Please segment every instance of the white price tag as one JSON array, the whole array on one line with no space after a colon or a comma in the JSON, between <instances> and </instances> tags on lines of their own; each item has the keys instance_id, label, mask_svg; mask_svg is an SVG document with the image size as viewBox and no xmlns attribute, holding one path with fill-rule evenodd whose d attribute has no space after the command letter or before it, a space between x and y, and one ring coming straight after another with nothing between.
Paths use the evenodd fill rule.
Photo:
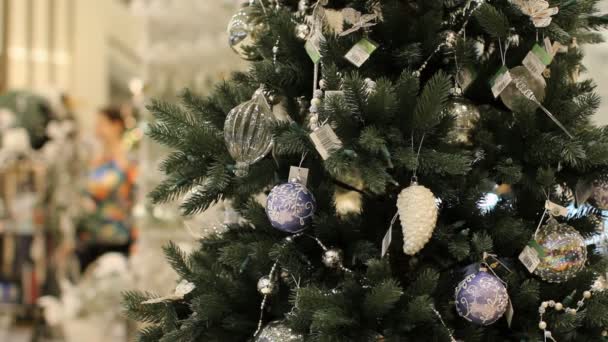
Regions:
<instances>
[{"instance_id":1,"label":"white price tag","mask_svg":"<svg viewBox=\"0 0 608 342\"><path fill-rule=\"evenodd\" d=\"M546 68L546 66L531 50L524 59L522 63L522 65L526 67L533 75L540 75Z\"/></svg>"},{"instance_id":2,"label":"white price tag","mask_svg":"<svg viewBox=\"0 0 608 342\"><path fill-rule=\"evenodd\" d=\"M564 207L552 202L548 200L545 203L545 209L547 209L551 215L556 216L560 216L564 217L568 216L568 209Z\"/></svg>"},{"instance_id":3,"label":"white price tag","mask_svg":"<svg viewBox=\"0 0 608 342\"><path fill-rule=\"evenodd\" d=\"M324 95L326 100L336 96L338 97L342 97L342 99L345 95L343 91L328 91L330 90L326 91L325 90Z\"/></svg>"},{"instance_id":4,"label":"white price tag","mask_svg":"<svg viewBox=\"0 0 608 342\"><path fill-rule=\"evenodd\" d=\"M511 327L511 325L514 313L514 309L511 301L510 298L509 298L507 310L505 313L505 317L507 321L508 327Z\"/></svg>"},{"instance_id":5,"label":"white price tag","mask_svg":"<svg viewBox=\"0 0 608 342\"><path fill-rule=\"evenodd\" d=\"M513 80L512 76L507 68L504 65L498 72L495 76L491 82L492 86L492 93L496 99Z\"/></svg>"},{"instance_id":6,"label":"white price tag","mask_svg":"<svg viewBox=\"0 0 608 342\"><path fill-rule=\"evenodd\" d=\"M369 39L363 38L349 50L345 56L347 60L357 67L361 67L370 57L373 52L377 49L378 45L370 40Z\"/></svg>"},{"instance_id":7,"label":"white price tag","mask_svg":"<svg viewBox=\"0 0 608 342\"><path fill-rule=\"evenodd\" d=\"M311 59L315 64L320 62L322 56L321 51L321 43L325 41L325 37L320 32L314 34L306 41L305 45L305 49Z\"/></svg>"},{"instance_id":8,"label":"white price tag","mask_svg":"<svg viewBox=\"0 0 608 342\"><path fill-rule=\"evenodd\" d=\"M299 183L306 186L307 184L307 180L309 172L309 169L305 168L300 168L295 166L291 166L288 178L288 180L297 179Z\"/></svg>"},{"instance_id":9,"label":"white price tag","mask_svg":"<svg viewBox=\"0 0 608 342\"><path fill-rule=\"evenodd\" d=\"M329 124L325 124L319 128L314 131L309 135L316 149L323 159L327 160L332 153L342 148L342 143Z\"/></svg>"},{"instance_id":10,"label":"white price tag","mask_svg":"<svg viewBox=\"0 0 608 342\"><path fill-rule=\"evenodd\" d=\"M392 224L391 226L386 233L382 241L382 246L381 257L383 258L387 253L389 249L390 245L392 241Z\"/></svg>"},{"instance_id":11,"label":"white price tag","mask_svg":"<svg viewBox=\"0 0 608 342\"><path fill-rule=\"evenodd\" d=\"M533 248L529 246L526 246L519 256L519 260L523 263L530 273L533 273L540 263L540 259L538 255L538 252Z\"/></svg>"}]
</instances>

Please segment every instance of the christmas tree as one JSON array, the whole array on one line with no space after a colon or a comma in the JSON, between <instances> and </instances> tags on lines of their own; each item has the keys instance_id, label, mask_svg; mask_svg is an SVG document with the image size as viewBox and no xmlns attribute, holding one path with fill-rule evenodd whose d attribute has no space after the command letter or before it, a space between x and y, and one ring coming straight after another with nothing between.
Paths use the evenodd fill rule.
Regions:
<instances>
[{"instance_id":1,"label":"christmas tree","mask_svg":"<svg viewBox=\"0 0 608 342\"><path fill-rule=\"evenodd\" d=\"M182 280L173 295L129 292L124 295L128 316L147 323L140 333L139 341L536 341L599 341L608 334L608 292L603 292L608 261L589 240L601 233L601 209L608 209L608 130L594 126L591 119L600 102L591 80L581 80L582 44L602 42L598 31L608 25L608 16L598 15L597 0L410 0L292 1L254 0L229 22L230 47L252 63L249 72L235 74L205 98L184 90L180 105L155 101L148 106L157 119L148 132L153 139L175 150L160 164L167 178L149 195L157 203L179 199L185 216L204 211L218 201L229 201L244 220L227 226L227 230L200 241L200 247L188 256L172 243L163 250Z\"/></svg>"}]
</instances>

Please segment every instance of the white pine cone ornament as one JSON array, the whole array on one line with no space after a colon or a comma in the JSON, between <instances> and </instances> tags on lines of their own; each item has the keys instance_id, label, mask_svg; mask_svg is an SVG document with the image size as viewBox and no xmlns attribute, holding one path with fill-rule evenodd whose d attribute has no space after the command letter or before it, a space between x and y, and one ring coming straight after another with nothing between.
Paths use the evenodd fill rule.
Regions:
<instances>
[{"instance_id":1,"label":"white pine cone ornament","mask_svg":"<svg viewBox=\"0 0 608 342\"><path fill-rule=\"evenodd\" d=\"M422 249L430 239L435 228L438 214L436 200L433 194L428 188L419 185L415 181L410 186L402 190L398 197L397 203L398 213L400 217L404 238L404 253L408 255L414 255Z\"/></svg>"}]
</instances>

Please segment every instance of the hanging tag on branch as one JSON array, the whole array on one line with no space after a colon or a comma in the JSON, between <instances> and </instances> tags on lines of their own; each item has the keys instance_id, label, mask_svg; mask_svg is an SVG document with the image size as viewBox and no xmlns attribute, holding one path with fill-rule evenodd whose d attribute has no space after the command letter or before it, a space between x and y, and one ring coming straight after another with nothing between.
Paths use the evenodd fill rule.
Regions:
<instances>
[{"instance_id":1,"label":"hanging tag on branch","mask_svg":"<svg viewBox=\"0 0 608 342\"><path fill-rule=\"evenodd\" d=\"M325 40L324 36L320 31L316 31L313 35L305 44L305 49L314 64L318 64L321 59L321 45Z\"/></svg>"},{"instance_id":2,"label":"hanging tag on branch","mask_svg":"<svg viewBox=\"0 0 608 342\"><path fill-rule=\"evenodd\" d=\"M511 327L511 325L514 313L514 309L512 303L512 302L509 297L509 299L507 309L505 313L505 318L509 327Z\"/></svg>"},{"instance_id":3,"label":"hanging tag on branch","mask_svg":"<svg viewBox=\"0 0 608 342\"><path fill-rule=\"evenodd\" d=\"M553 45L550 38L548 37L546 37L543 41L546 52L552 56L553 58L555 55L555 53L553 49Z\"/></svg>"},{"instance_id":4,"label":"hanging tag on branch","mask_svg":"<svg viewBox=\"0 0 608 342\"><path fill-rule=\"evenodd\" d=\"M366 38L363 38L349 50L345 56L347 60L357 67L361 67L370 57L373 52L378 48L378 44Z\"/></svg>"},{"instance_id":5,"label":"hanging tag on branch","mask_svg":"<svg viewBox=\"0 0 608 342\"><path fill-rule=\"evenodd\" d=\"M519 259L522 263L528 270L531 274L534 272L540 263L539 253L537 248L531 246L538 246L539 249L543 249L541 248L536 241L531 241L524 249L519 255Z\"/></svg>"},{"instance_id":6,"label":"hanging tag on branch","mask_svg":"<svg viewBox=\"0 0 608 342\"><path fill-rule=\"evenodd\" d=\"M331 98L336 96L339 97L344 98L345 95L343 91L330 91L328 90L324 92L325 100L329 100Z\"/></svg>"},{"instance_id":7,"label":"hanging tag on branch","mask_svg":"<svg viewBox=\"0 0 608 342\"><path fill-rule=\"evenodd\" d=\"M309 169L293 166L291 166L288 178L290 180L296 179L298 182L305 186L307 185L307 181L309 173Z\"/></svg>"},{"instance_id":8,"label":"hanging tag on branch","mask_svg":"<svg viewBox=\"0 0 608 342\"><path fill-rule=\"evenodd\" d=\"M551 63L553 58L551 54L550 54L538 44L535 44L532 49L525 58L522 63L532 74L537 75L541 75L548 65L549 66Z\"/></svg>"},{"instance_id":9,"label":"hanging tag on branch","mask_svg":"<svg viewBox=\"0 0 608 342\"><path fill-rule=\"evenodd\" d=\"M566 217L568 214L568 209L564 207L552 202L548 200L545 203L545 207L552 216L559 216Z\"/></svg>"},{"instance_id":10,"label":"hanging tag on branch","mask_svg":"<svg viewBox=\"0 0 608 342\"><path fill-rule=\"evenodd\" d=\"M381 257L383 258L388 252L390 245L392 242L392 229L396 221L399 216L398 211L394 216L391 221L390 226L382 240Z\"/></svg>"},{"instance_id":11,"label":"hanging tag on branch","mask_svg":"<svg viewBox=\"0 0 608 342\"><path fill-rule=\"evenodd\" d=\"M490 83L494 97L497 98L507 87L513 80L512 76L507 67L503 65L491 80Z\"/></svg>"},{"instance_id":12,"label":"hanging tag on branch","mask_svg":"<svg viewBox=\"0 0 608 342\"><path fill-rule=\"evenodd\" d=\"M309 135L316 149L323 159L323 160L327 160L332 153L341 149L343 145L341 141L335 133L329 124L325 124L311 133Z\"/></svg>"}]
</instances>

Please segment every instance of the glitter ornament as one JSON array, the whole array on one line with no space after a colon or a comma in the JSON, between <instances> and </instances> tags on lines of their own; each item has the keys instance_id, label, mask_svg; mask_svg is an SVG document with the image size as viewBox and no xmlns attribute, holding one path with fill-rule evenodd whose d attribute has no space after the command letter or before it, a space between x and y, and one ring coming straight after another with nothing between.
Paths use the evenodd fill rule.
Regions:
<instances>
[{"instance_id":1,"label":"glitter ornament","mask_svg":"<svg viewBox=\"0 0 608 342\"><path fill-rule=\"evenodd\" d=\"M260 294L265 295L270 295L275 293L277 289L275 284L268 276L264 276L259 279L257 285L257 289Z\"/></svg>"},{"instance_id":2,"label":"glitter ornament","mask_svg":"<svg viewBox=\"0 0 608 342\"><path fill-rule=\"evenodd\" d=\"M259 342L303 342L304 338L303 335L293 332L291 328L287 327L283 322L279 321L275 321L266 325L259 334L255 337L254 341Z\"/></svg>"},{"instance_id":3,"label":"glitter ornament","mask_svg":"<svg viewBox=\"0 0 608 342\"><path fill-rule=\"evenodd\" d=\"M290 233L297 233L305 229L307 225L311 223L316 207L316 202L312 193L302 184L298 181L294 179L287 183L275 186L271 191L267 199L266 212L271 223L274 228Z\"/></svg>"},{"instance_id":4,"label":"glitter ornament","mask_svg":"<svg viewBox=\"0 0 608 342\"><path fill-rule=\"evenodd\" d=\"M238 176L245 176L250 165L258 161L268 154L272 148L273 143L271 126L275 120L272 110L265 98L261 88L254 93L252 99L239 105L231 110L226 118L224 126L224 136L227 147L230 154L237 163L235 174Z\"/></svg>"},{"instance_id":5,"label":"glitter ornament","mask_svg":"<svg viewBox=\"0 0 608 342\"><path fill-rule=\"evenodd\" d=\"M528 71L528 69L522 66L518 66L509 70L513 80L500 95L500 97L503 102L511 111L519 104L532 106L537 109L538 105L530 100L517 88L515 79L518 78L522 80L534 94L538 101L542 102L545 96L546 81L540 76L534 75Z\"/></svg>"},{"instance_id":6,"label":"glitter ornament","mask_svg":"<svg viewBox=\"0 0 608 342\"><path fill-rule=\"evenodd\" d=\"M342 251L338 249L333 248L331 249L327 249L324 253L322 259L322 261L324 265L330 268L336 268L340 267L341 264L342 266Z\"/></svg>"},{"instance_id":7,"label":"glitter ornament","mask_svg":"<svg viewBox=\"0 0 608 342\"><path fill-rule=\"evenodd\" d=\"M445 108L444 113L454 118L454 126L446 136L446 141L451 144L462 144L469 145L471 144L470 133L475 127L480 118L480 110L471 101L461 96L455 96L449 100Z\"/></svg>"},{"instance_id":8,"label":"glitter ornament","mask_svg":"<svg viewBox=\"0 0 608 342\"><path fill-rule=\"evenodd\" d=\"M481 325L488 325L492 324L502 317L506 311L509 304L509 297L505 286L498 278L493 275L488 273L484 267L478 272L467 276L456 288L455 294L456 304L456 309L459 315L470 322Z\"/></svg>"},{"instance_id":9,"label":"glitter ornament","mask_svg":"<svg viewBox=\"0 0 608 342\"><path fill-rule=\"evenodd\" d=\"M583 268L587 257L587 251L584 239L579 232L567 224L560 223L552 217L541 227L535 238L536 242L544 249L545 256L540 258L540 263L533 273L546 281L554 283L559 283L575 277L578 272Z\"/></svg>"},{"instance_id":10,"label":"glitter ornament","mask_svg":"<svg viewBox=\"0 0 608 342\"><path fill-rule=\"evenodd\" d=\"M430 239L435 228L438 214L438 211L435 198L433 194L427 187L419 186L417 182L413 182L411 186L402 190L398 197L397 203L398 213L400 217L404 238L404 253L408 255L414 255L419 252Z\"/></svg>"},{"instance_id":11,"label":"glitter ornament","mask_svg":"<svg viewBox=\"0 0 608 342\"><path fill-rule=\"evenodd\" d=\"M256 25L252 22L252 18L251 14L252 8L251 6L245 6L238 11L231 19L228 24L227 31L229 45L235 53L237 53L241 58L246 59L250 57L245 50L245 47L253 45L254 41L253 35Z\"/></svg>"}]
</instances>

